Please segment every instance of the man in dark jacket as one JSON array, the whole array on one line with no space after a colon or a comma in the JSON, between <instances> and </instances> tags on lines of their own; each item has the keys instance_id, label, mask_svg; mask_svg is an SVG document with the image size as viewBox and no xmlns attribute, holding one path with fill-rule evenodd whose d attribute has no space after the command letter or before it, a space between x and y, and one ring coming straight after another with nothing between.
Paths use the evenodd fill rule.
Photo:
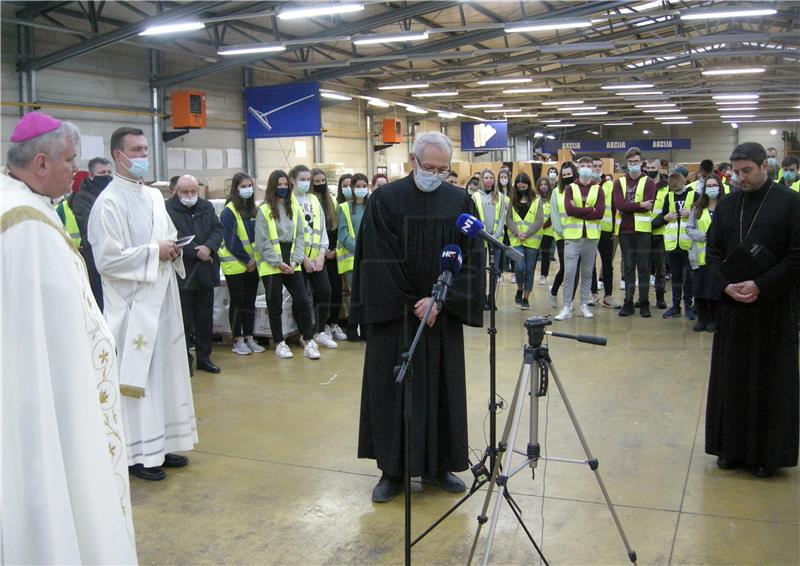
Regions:
<instances>
[{"instance_id":1,"label":"man in dark jacket","mask_svg":"<svg viewBox=\"0 0 800 566\"><path fill-rule=\"evenodd\" d=\"M183 247L183 260L186 272L186 279L179 280L180 294L187 345L193 340L197 356L197 369L212 373L220 373L220 369L210 361L212 337L214 288L220 284L218 250L223 238L223 229L212 204L198 196L199 184L196 178L190 175L184 175L179 178L175 187L175 193L166 203L166 209L176 227L179 238L194 235L194 240ZM192 354L188 354L190 369L193 361Z\"/></svg>"},{"instance_id":2,"label":"man in dark jacket","mask_svg":"<svg viewBox=\"0 0 800 566\"><path fill-rule=\"evenodd\" d=\"M86 263L91 289L98 305L102 311L104 307L101 277L96 268L92 251L87 235L87 228L89 215L96 199L113 178L113 169L110 161L102 157L95 157L89 161L88 166L89 175L81 184L79 190L68 197L68 203L74 215L78 226L81 239L80 250Z\"/></svg>"}]
</instances>

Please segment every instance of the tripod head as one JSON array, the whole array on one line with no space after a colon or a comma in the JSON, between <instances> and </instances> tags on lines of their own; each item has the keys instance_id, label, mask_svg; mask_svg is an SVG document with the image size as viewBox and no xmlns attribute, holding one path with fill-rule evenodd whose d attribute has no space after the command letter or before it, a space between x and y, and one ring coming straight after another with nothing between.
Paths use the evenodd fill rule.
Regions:
<instances>
[{"instance_id":1,"label":"tripod head","mask_svg":"<svg viewBox=\"0 0 800 566\"><path fill-rule=\"evenodd\" d=\"M524 325L528 333L528 344L535 348L539 348L542 344L545 335L570 339L585 343L601 346L607 345L607 339L603 337L588 335L573 335L559 332L545 331L545 327L552 324L552 319L541 317L532 317L525 320Z\"/></svg>"}]
</instances>

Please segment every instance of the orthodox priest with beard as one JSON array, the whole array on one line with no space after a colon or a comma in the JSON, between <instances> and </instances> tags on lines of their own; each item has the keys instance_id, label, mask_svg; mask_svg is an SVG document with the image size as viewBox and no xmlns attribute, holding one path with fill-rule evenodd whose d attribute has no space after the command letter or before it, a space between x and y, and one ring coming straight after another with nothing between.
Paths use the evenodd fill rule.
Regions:
<instances>
[{"instance_id":1,"label":"orthodox priest with beard","mask_svg":"<svg viewBox=\"0 0 800 566\"><path fill-rule=\"evenodd\" d=\"M443 247L456 243L463 251L463 268L455 278L441 311L434 305L429 322L413 359L412 474L449 492L458 493L465 490L465 483L452 473L468 469L467 419L463 325L482 327L484 302L483 245L479 240L469 240L458 231L455 220L463 213L476 214L469 193L442 181L448 172L453 150L450 140L440 133L432 132L417 136L410 156L413 172L405 178L384 185L370 197L358 237L352 303L359 322L366 330L367 341L362 393L358 457L375 459L383 475L371 494L374 502L388 502L401 490L404 466L403 453L403 387L395 382L394 369L409 346L431 300L431 290L439 275L439 260Z\"/></svg>"},{"instance_id":2,"label":"orthodox priest with beard","mask_svg":"<svg viewBox=\"0 0 800 566\"><path fill-rule=\"evenodd\" d=\"M758 477L770 477L780 468L796 466L798 454L798 384L800 377L796 320L798 305L796 286L800 276L800 195L769 178L767 152L758 143L743 143L735 149L730 159L742 190L722 198L716 209L708 232L707 261L711 273L717 276L724 292L718 308L717 330L714 337L706 417L706 452L717 456L719 468L747 467ZM760 245L768 259L751 262L746 255Z\"/></svg>"}]
</instances>

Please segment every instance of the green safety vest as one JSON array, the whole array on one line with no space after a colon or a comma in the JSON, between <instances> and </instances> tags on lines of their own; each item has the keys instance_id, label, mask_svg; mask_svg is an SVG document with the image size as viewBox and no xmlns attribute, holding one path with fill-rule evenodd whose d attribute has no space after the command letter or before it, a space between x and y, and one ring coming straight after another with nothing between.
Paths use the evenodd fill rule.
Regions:
<instances>
[{"instance_id":1,"label":"green safety vest","mask_svg":"<svg viewBox=\"0 0 800 566\"><path fill-rule=\"evenodd\" d=\"M536 198L531 203L531 205L524 219L520 217L516 210L512 207L512 221L516 229L518 234L526 232L530 226L535 223L536 216L541 198ZM543 233L541 229L537 232L524 240L519 239L509 232L509 237L510 245L514 247L519 246L535 249L539 249L540 247Z\"/></svg>"},{"instance_id":2,"label":"green safety vest","mask_svg":"<svg viewBox=\"0 0 800 566\"><path fill-rule=\"evenodd\" d=\"M668 185L658 190L654 203L652 214L653 219L662 212L664 203L667 197L667 195L670 191ZM663 235L666 230L666 225L663 225L657 228L653 228L652 233L654 235Z\"/></svg>"},{"instance_id":3,"label":"green safety vest","mask_svg":"<svg viewBox=\"0 0 800 566\"><path fill-rule=\"evenodd\" d=\"M278 237L276 221L272 216L272 209L266 201L261 204L259 208L265 218L267 223L269 243L273 246L273 249L280 259L282 256L280 242ZM258 259L258 272L260 277L282 273L278 268L270 265L260 257ZM294 197L292 197L291 203L293 218L295 222L299 222L303 220L303 211ZM292 242L291 254L294 254L296 243L296 236ZM299 272L302 268L298 264L293 271Z\"/></svg>"},{"instance_id":4,"label":"green safety vest","mask_svg":"<svg viewBox=\"0 0 800 566\"><path fill-rule=\"evenodd\" d=\"M604 194L605 206L603 218L600 221L600 225L601 231L610 233L614 231L613 212L613 182L607 180L602 187Z\"/></svg>"},{"instance_id":5,"label":"green safety vest","mask_svg":"<svg viewBox=\"0 0 800 566\"><path fill-rule=\"evenodd\" d=\"M634 212L634 226L635 232L651 233L652 227L652 211ZM642 176L639 179L636 191L634 197L634 202L640 203L644 201L644 190L646 182L650 177ZM622 175L619 179L623 199L624 201L627 188L627 178ZM615 233L618 234L621 226L621 221L622 213L620 212L616 222Z\"/></svg>"},{"instance_id":6,"label":"green safety vest","mask_svg":"<svg viewBox=\"0 0 800 566\"><path fill-rule=\"evenodd\" d=\"M308 194L308 197L311 204L312 212L312 226L306 224L307 230L306 235L311 237L306 238L305 255L310 260L314 260L319 256L320 250L320 246L322 235L322 207L320 202L316 195Z\"/></svg>"},{"instance_id":7,"label":"green safety vest","mask_svg":"<svg viewBox=\"0 0 800 566\"><path fill-rule=\"evenodd\" d=\"M559 214L559 219L562 225L562 235L555 234L556 241L563 240L563 222L566 217L565 200L565 191L561 191L556 187L557 195L557 214Z\"/></svg>"},{"instance_id":8,"label":"green safety vest","mask_svg":"<svg viewBox=\"0 0 800 566\"><path fill-rule=\"evenodd\" d=\"M790 188L795 191L798 192L800 192L800 180L798 180L793 183Z\"/></svg>"},{"instance_id":9,"label":"green safety vest","mask_svg":"<svg viewBox=\"0 0 800 566\"><path fill-rule=\"evenodd\" d=\"M600 239L600 225L599 221L586 220L576 217L566 216L563 225L563 235L566 240L577 240L583 238L583 229L586 228L586 238L592 240ZM574 183L570 185L572 191L573 203L579 207L590 207L596 205L600 187L596 184L592 185L586 199L585 205L578 185Z\"/></svg>"},{"instance_id":10,"label":"green safety vest","mask_svg":"<svg viewBox=\"0 0 800 566\"><path fill-rule=\"evenodd\" d=\"M681 249L688 251L691 247L691 241L685 231L685 226L686 222L681 222L677 219L666 225L664 236L664 243L666 251L672 251L676 249L679 243ZM695 191L690 191L686 198L683 209L691 209L697 194ZM675 204L674 192L670 191L667 196L667 200L669 204L668 211L674 212Z\"/></svg>"},{"instance_id":11,"label":"green safety vest","mask_svg":"<svg viewBox=\"0 0 800 566\"><path fill-rule=\"evenodd\" d=\"M543 205L543 224L547 224L547 221L551 219L551 204L549 198L552 195L548 193L547 198L542 197ZM550 227L543 228L542 232L542 236L554 237L555 233L551 223Z\"/></svg>"},{"instance_id":12,"label":"green safety vest","mask_svg":"<svg viewBox=\"0 0 800 566\"><path fill-rule=\"evenodd\" d=\"M234 256L225 246L223 241L218 251L221 264L221 268L224 275L237 275L247 272L247 265ZM241 242L246 252L258 262L258 258L254 252L253 247L249 239L242 217L232 202L228 202L225 207L233 213L236 220L236 235Z\"/></svg>"},{"instance_id":13,"label":"green safety vest","mask_svg":"<svg viewBox=\"0 0 800 566\"><path fill-rule=\"evenodd\" d=\"M67 198L63 199L57 208L60 211L64 218L64 228L76 246L80 248L82 240L76 218L70 206Z\"/></svg>"},{"instance_id":14,"label":"green safety vest","mask_svg":"<svg viewBox=\"0 0 800 566\"><path fill-rule=\"evenodd\" d=\"M347 249L342 243L337 241L336 253L337 263L337 270L340 275L348 272L354 270L354 254ZM347 224L348 232L351 238L355 240L355 232L351 217L349 205L346 201L342 203L340 203L339 208L343 213Z\"/></svg>"},{"instance_id":15,"label":"green safety vest","mask_svg":"<svg viewBox=\"0 0 800 566\"><path fill-rule=\"evenodd\" d=\"M705 234L707 234L712 221L711 215L706 207L703 211L700 217L697 221L697 228ZM706 242L701 242L697 242L698 252L698 263L700 267L706 265Z\"/></svg>"},{"instance_id":16,"label":"green safety vest","mask_svg":"<svg viewBox=\"0 0 800 566\"><path fill-rule=\"evenodd\" d=\"M501 192L498 196L498 201L495 206L495 223L493 229L495 231L497 230L497 226L504 222L504 213L509 202L509 198L503 194ZM483 203L481 194L477 192L472 195L472 197L477 209L479 219L485 224L485 212L483 208ZM484 242L484 246L488 247L488 243Z\"/></svg>"}]
</instances>

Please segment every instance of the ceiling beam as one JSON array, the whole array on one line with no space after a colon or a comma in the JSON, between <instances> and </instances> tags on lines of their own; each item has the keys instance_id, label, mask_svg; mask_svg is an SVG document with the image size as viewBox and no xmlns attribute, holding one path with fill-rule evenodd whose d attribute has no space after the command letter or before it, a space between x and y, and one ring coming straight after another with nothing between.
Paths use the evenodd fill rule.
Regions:
<instances>
[{"instance_id":1,"label":"ceiling beam","mask_svg":"<svg viewBox=\"0 0 800 566\"><path fill-rule=\"evenodd\" d=\"M55 1L51 2L37 2L31 3L32 5L21 9L16 12L15 16L22 19L32 19L51 10L61 7L70 3L71 2L59 1Z\"/></svg>"}]
</instances>

